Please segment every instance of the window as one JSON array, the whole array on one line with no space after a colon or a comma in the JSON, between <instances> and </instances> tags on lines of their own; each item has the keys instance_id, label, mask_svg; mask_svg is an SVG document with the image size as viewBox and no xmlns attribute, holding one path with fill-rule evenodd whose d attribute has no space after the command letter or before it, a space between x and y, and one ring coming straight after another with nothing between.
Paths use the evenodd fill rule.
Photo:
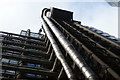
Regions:
<instances>
[{"instance_id":1,"label":"window","mask_svg":"<svg viewBox=\"0 0 120 80\"><path fill-rule=\"evenodd\" d=\"M6 70L6 74L10 74L15 75L15 71L10 70Z\"/></svg>"},{"instance_id":2,"label":"window","mask_svg":"<svg viewBox=\"0 0 120 80\"><path fill-rule=\"evenodd\" d=\"M28 73L25 73L25 76L30 77L35 77L40 78L41 76L41 75Z\"/></svg>"},{"instance_id":3,"label":"window","mask_svg":"<svg viewBox=\"0 0 120 80\"><path fill-rule=\"evenodd\" d=\"M10 64L18 64L18 61L16 60L10 60Z\"/></svg>"},{"instance_id":4,"label":"window","mask_svg":"<svg viewBox=\"0 0 120 80\"><path fill-rule=\"evenodd\" d=\"M9 63L9 59L2 58L2 62L5 63Z\"/></svg>"},{"instance_id":5,"label":"window","mask_svg":"<svg viewBox=\"0 0 120 80\"><path fill-rule=\"evenodd\" d=\"M113 36L111 36L107 37L113 40L117 40L117 38Z\"/></svg>"},{"instance_id":6,"label":"window","mask_svg":"<svg viewBox=\"0 0 120 80\"><path fill-rule=\"evenodd\" d=\"M88 26L84 26L84 27L89 28Z\"/></svg>"},{"instance_id":7,"label":"window","mask_svg":"<svg viewBox=\"0 0 120 80\"><path fill-rule=\"evenodd\" d=\"M38 38L40 36L38 35L40 34L31 32L30 35L32 37Z\"/></svg>"},{"instance_id":8,"label":"window","mask_svg":"<svg viewBox=\"0 0 120 80\"><path fill-rule=\"evenodd\" d=\"M24 35L26 35L26 31L24 31L22 30L20 35L26 36Z\"/></svg>"},{"instance_id":9,"label":"window","mask_svg":"<svg viewBox=\"0 0 120 80\"><path fill-rule=\"evenodd\" d=\"M36 75L34 74L26 73L25 76L30 77L36 77Z\"/></svg>"},{"instance_id":10,"label":"window","mask_svg":"<svg viewBox=\"0 0 120 80\"><path fill-rule=\"evenodd\" d=\"M1 62L2 61L4 63L16 64L18 64L18 62L19 61L10 59L2 58Z\"/></svg>"},{"instance_id":11,"label":"window","mask_svg":"<svg viewBox=\"0 0 120 80\"><path fill-rule=\"evenodd\" d=\"M38 64L27 63L27 66L30 67L40 67L40 65Z\"/></svg>"},{"instance_id":12,"label":"window","mask_svg":"<svg viewBox=\"0 0 120 80\"><path fill-rule=\"evenodd\" d=\"M100 35L105 36L107 36L105 37L111 36L107 33L104 33Z\"/></svg>"},{"instance_id":13,"label":"window","mask_svg":"<svg viewBox=\"0 0 120 80\"><path fill-rule=\"evenodd\" d=\"M98 30L96 31L98 34L103 33L102 31Z\"/></svg>"},{"instance_id":14,"label":"window","mask_svg":"<svg viewBox=\"0 0 120 80\"><path fill-rule=\"evenodd\" d=\"M27 63L27 66L30 67L35 67L35 64L29 63Z\"/></svg>"}]
</instances>

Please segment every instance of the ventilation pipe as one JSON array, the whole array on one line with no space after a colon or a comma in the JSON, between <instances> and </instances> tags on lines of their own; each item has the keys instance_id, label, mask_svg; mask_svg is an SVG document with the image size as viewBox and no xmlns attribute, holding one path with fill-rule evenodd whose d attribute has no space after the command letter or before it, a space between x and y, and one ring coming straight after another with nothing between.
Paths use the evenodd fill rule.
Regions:
<instances>
[{"instance_id":1,"label":"ventilation pipe","mask_svg":"<svg viewBox=\"0 0 120 80\"><path fill-rule=\"evenodd\" d=\"M50 20L46 15L47 12L50 12L50 9L44 9L42 15L42 17L46 22L49 26L50 28L53 32L63 47L70 56L71 58L76 64L82 72L87 79L92 80L98 80L97 76L95 74L92 70L86 63L85 61L80 54L80 53L77 52L73 46L66 38L58 28L57 30L57 28Z\"/></svg>"},{"instance_id":2,"label":"ventilation pipe","mask_svg":"<svg viewBox=\"0 0 120 80\"><path fill-rule=\"evenodd\" d=\"M61 63L69 80L76 80L76 78L75 78L73 73L67 62L64 57L59 47L58 46L56 41L55 41L53 36L48 27L43 18L41 20L42 24L42 28L43 27L46 34L51 43L52 46L56 56Z\"/></svg>"}]
</instances>

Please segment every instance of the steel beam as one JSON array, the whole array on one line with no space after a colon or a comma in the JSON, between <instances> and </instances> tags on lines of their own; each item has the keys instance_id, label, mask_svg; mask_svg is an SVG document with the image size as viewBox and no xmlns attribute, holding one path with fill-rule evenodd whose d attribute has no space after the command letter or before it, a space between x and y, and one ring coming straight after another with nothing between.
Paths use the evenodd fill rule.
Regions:
<instances>
[{"instance_id":1,"label":"steel beam","mask_svg":"<svg viewBox=\"0 0 120 80\"><path fill-rule=\"evenodd\" d=\"M4 54L3 52L2 56L3 58L12 59L21 60L25 62L37 64L40 64L52 66L53 65L53 61L50 61L46 59L38 59L35 57L26 56L25 54L25 56L19 55L20 56L11 54ZM1 55L0 54L0 56L1 56Z\"/></svg>"},{"instance_id":2,"label":"steel beam","mask_svg":"<svg viewBox=\"0 0 120 80\"><path fill-rule=\"evenodd\" d=\"M58 75L58 73L54 72L49 71L51 70L47 70L43 69L41 70L38 68L39 69L35 68L30 67L32 68L29 67L21 66L10 65L6 64L3 64L1 65L3 69L7 69L11 70L20 71L26 73L39 74L41 75L54 76L54 77Z\"/></svg>"},{"instance_id":3,"label":"steel beam","mask_svg":"<svg viewBox=\"0 0 120 80\"><path fill-rule=\"evenodd\" d=\"M29 54L33 54L38 56L49 57L50 55L51 54L46 54L46 52L38 51L29 50L16 47L3 46L2 45L2 49L5 50L9 50L21 52L25 52L27 56L28 52Z\"/></svg>"}]
</instances>

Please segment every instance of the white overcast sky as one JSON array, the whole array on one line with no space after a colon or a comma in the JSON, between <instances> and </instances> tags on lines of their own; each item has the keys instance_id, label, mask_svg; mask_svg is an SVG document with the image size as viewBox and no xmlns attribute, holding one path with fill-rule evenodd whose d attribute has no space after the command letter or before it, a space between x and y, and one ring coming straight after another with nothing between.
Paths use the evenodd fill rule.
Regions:
<instances>
[{"instance_id":1,"label":"white overcast sky","mask_svg":"<svg viewBox=\"0 0 120 80\"><path fill-rule=\"evenodd\" d=\"M116 7L112 7L104 0L56 0L58 1L54 0L0 0L0 31L3 31L16 33L20 33L21 30L24 30L31 29L32 32L38 32L41 26L40 18L40 14L43 8L48 7L46 8L52 7L56 7L62 9L68 10L74 12L74 20L78 20L82 22L83 25L91 26L101 30L117 37L118 37L118 8Z\"/></svg>"}]
</instances>

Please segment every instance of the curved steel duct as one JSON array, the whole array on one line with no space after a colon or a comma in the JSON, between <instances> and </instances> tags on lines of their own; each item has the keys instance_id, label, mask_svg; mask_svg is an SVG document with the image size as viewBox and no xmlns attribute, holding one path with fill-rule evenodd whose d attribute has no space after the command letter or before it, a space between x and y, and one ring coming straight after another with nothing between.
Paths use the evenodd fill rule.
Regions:
<instances>
[{"instance_id":1,"label":"curved steel duct","mask_svg":"<svg viewBox=\"0 0 120 80\"><path fill-rule=\"evenodd\" d=\"M71 69L67 63L61 51L58 46L56 41L55 41L53 36L52 35L52 34L49 29L43 18L42 17L41 21L46 34L47 34L47 36L50 41L56 56L61 63L64 69L69 80L76 80L76 79ZM46 8L44 12L48 10Z\"/></svg>"},{"instance_id":2,"label":"curved steel duct","mask_svg":"<svg viewBox=\"0 0 120 80\"><path fill-rule=\"evenodd\" d=\"M82 72L87 79L92 80L98 80L97 76L95 74L92 70L86 63L85 61L81 56L75 49L73 46L66 38L62 33L61 31L57 29L57 28L50 20L45 14L46 14L48 10L49 11L51 10L49 9L44 9L42 14L42 17L46 22L49 26L50 28L53 32L59 41L66 51L70 56L71 58L76 64ZM46 12L44 12L44 10L46 10Z\"/></svg>"}]
</instances>

